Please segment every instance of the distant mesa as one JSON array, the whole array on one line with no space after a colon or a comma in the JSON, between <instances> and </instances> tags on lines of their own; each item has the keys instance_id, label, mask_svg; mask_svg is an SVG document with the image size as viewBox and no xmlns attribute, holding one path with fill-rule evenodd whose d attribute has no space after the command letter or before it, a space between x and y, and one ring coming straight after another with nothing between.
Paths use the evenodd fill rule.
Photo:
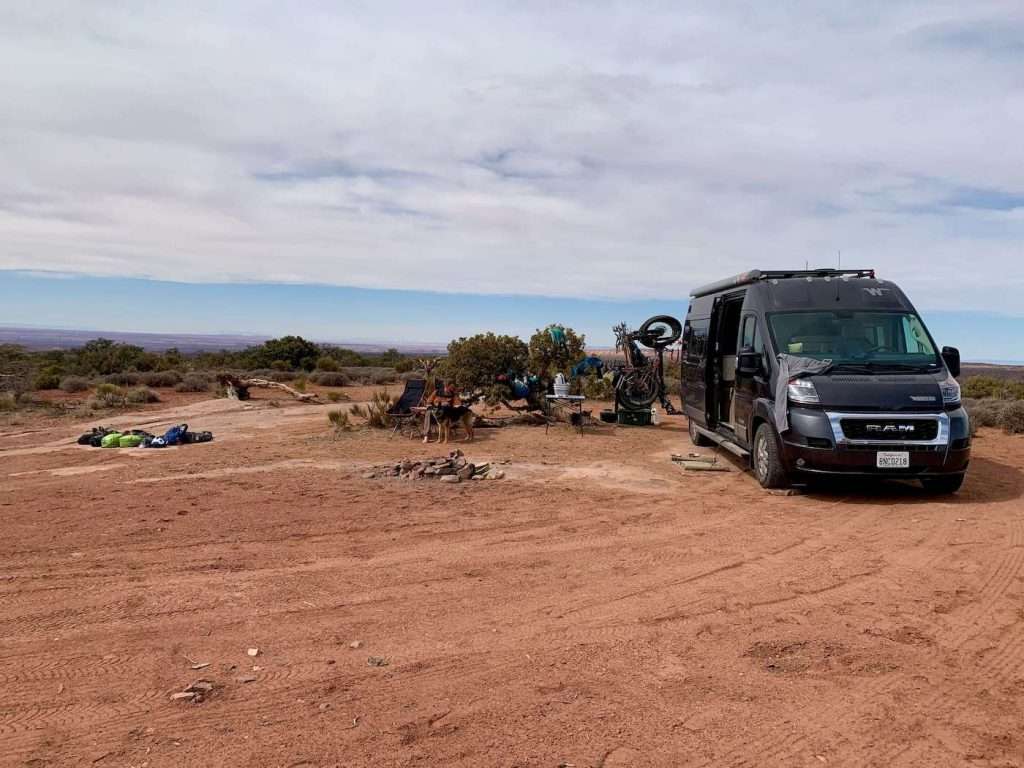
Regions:
<instances>
[{"instance_id":1,"label":"distant mesa","mask_svg":"<svg viewBox=\"0 0 1024 768\"><path fill-rule=\"evenodd\" d=\"M90 330L73 330L12 327L0 327L0 344L16 344L35 351L77 348L96 338L105 338L116 342L136 345L153 352L161 352L174 348L186 354L199 352L227 350L234 351L261 344L272 337L262 335L146 333ZM310 339L319 343L344 347L358 352L377 353L393 348L403 353L426 353L444 351L445 344L389 342L352 342Z\"/></svg>"}]
</instances>

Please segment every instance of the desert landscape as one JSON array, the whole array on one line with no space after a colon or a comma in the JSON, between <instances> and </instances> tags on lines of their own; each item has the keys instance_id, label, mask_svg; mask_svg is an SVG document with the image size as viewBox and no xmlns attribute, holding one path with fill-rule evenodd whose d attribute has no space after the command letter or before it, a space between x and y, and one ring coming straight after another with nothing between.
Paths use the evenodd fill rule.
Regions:
<instances>
[{"instance_id":1,"label":"desert landscape","mask_svg":"<svg viewBox=\"0 0 1024 768\"><path fill-rule=\"evenodd\" d=\"M260 390L247 403L167 390L159 403L113 414L106 420L156 431L179 421L216 434L214 442L155 450L101 450L74 444L79 432L99 422L55 417L8 423L0 432L0 636L2 764L25 766L564 766L1016 766L1024 764L1024 513L1024 437L981 428L966 485L958 495L936 499L912 484L815 488L793 495L765 492L743 467L722 455L723 472L683 472L670 456L691 450L683 416L649 428L594 426L581 435L567 426L478 429L475 442L440 446L368 429L334 430L325 417L331 405L303 404ZM504 478L454 484L365 477L370 467L443 455L456 446L472 461L502 467ZM353 404L370 399L376 387L345 387Z\"/></svg>"}]
</instances>

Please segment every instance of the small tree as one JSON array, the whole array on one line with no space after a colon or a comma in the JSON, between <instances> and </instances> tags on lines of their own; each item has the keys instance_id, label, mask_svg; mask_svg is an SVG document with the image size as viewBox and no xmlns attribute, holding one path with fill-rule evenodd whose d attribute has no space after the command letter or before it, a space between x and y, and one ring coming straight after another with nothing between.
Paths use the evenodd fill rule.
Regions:
<instances>
[{"instance_id":1,"label":"small tree","mask_svg":"<svg viewBox=\"0 0 1024 768\"><path fill-rule=\"evenodd\" d=\"M553 379L560 372L568 376L573 366L585 356L585 335L576 333L573 329L553 324L535 332L529 341L529 364L531 372L546 380ZM551 332L554 328L560 330L562 341L555 341Z\"/></svg>"},{"instance_id":2,"label":"small tree","mask_svg":"<svg viewBox=\"0 0 1024 768\"><path fill-rule=\"evenodd\" d=\"M448 344L448 355L442 364L442 377L449 383L461 388L490 390L496 385L498 376L524 372L528 363L529 351L527 346L519 337L489 333L454 340Z\"/></svg>"}]
</instances>

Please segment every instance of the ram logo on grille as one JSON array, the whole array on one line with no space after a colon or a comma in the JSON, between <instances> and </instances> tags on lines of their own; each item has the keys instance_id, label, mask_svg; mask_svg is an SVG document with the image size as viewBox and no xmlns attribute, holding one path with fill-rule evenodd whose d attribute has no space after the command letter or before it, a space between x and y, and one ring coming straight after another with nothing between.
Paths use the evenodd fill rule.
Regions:
<instances>
[{"instance_id":1,"label":"ram logo on grille","mask_svg":"<svg viewBox=\"0 0 1024 768\"><path fill-rule=\"evenodd\" d=\"M893 433L906 434L915 432L915 426L911 424L881 424L865 424L865 431L873 433Z\"/></svg>"}]
</instances>

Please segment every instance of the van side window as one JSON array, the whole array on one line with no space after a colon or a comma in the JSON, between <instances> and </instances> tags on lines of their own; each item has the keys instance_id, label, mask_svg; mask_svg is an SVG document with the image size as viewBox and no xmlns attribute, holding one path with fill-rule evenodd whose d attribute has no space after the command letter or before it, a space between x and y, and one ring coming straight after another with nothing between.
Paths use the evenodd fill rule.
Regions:
<instances>
[{"instance_id":1,"label":"van side window","mask_svg":"<svg viewBox=\"0 0 1024 768\"><path fill-rule=\"evenodd\" d=\"M757 319L755 315L747 315L743 320L740 350L751 349L760 354L763 350L763 346L760 334L757 325Z\"/></svg>"},{"instance_id":2,"label":"van side window","mask_svg":"<svg viewBox=\"0 0 1024 768\"><path fill-rule=\"evenodd\" d=\"M686 359L690 361L698 362L704 358L706 350L707 337L709 326L709 320L706 319L702 320L692 320L687 326L686 336L684 340L686 352Z\"/></svg>"}]
</instances>

